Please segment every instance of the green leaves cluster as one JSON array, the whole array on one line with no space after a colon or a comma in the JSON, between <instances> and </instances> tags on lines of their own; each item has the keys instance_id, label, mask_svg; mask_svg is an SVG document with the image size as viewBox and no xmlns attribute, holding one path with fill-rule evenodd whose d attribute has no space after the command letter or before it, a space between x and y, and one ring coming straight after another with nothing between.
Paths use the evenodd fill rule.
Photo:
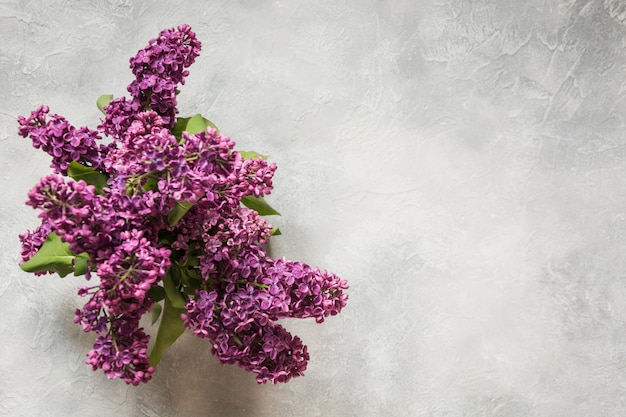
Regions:
<instances>
[{"instance_id":1,"label":"green leaves cluster","mask_svg":"<svg viewBox=\"0 0 626 417\"><path fill-rule=\"evenodd\" d=\"M181 315L186 311L184 307L188 298L193 295L202 282L198 268L199 261L197 256L186 256L184 262L182 254L173 251L170 267L161 285L152 287L148 293L149 297L155 302L151 310L153 324L159 323L156 339L150 354L150 364L156 366L169 346L173 344L184 331ZM52 231L36 254L21 265L21 269L27 272L54 272L64 277L72 273L76 276L84 275L89 268L90 260L87 253L74 254L69 248L69 244L61 240L60 236ZM75 161L68 166L68 176L75 180L82 180L95 187L96 193L103 194L107 185L107 175L91 167ZM192 117L178 118L175 127L171 130L181 144L184 139L183 132L194 134L210 128L218 129L213 123L198 113ZM263 198L246 196L241 199L244 206L256 211L262 216L281 215ZM192 202L179 200L165 219L168 225L175 226L193 206ZM102 95L96 102L98 108L105 114L104 109L112 99L114 95ZM238 151L244 159L267 158L267 156L251 151ZM176 238L164 229L160 235L162 244L169 245ZM276 226L271 230L270 235L280 235L280 230Z\"/></svg>"}]
</instances>

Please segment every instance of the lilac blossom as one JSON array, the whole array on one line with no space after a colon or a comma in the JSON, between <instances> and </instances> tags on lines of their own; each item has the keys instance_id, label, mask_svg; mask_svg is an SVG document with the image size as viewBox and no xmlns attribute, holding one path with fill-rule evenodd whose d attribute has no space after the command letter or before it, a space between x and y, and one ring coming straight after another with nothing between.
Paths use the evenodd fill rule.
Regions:
<instances>
[{"instance_id":1,"label":"lilac blossom","mask_svg":"<svg viewBox=\"0 0 626 417\"><path fill-rule=\"evenodd\" d=\"M20 263L24 263L37 253L51 231L50 225L47 221L43 221L35 230L31 231L29 230L24 233L19 235L19 238L22 245L21 258ZM44 275L49 272L35 272L36 275Z\"/></svg>"},{"instance_id":2,"label":"lilac blossom","mask_svg":"<svg viewBox=\"0 0 626 417\"><path fill-rule=\"evenodd\" d=\"M240 290L231 297L227 296L223 300L218 300L218 292L199 291L196 298L191 298L186 306L187 312L183 317L186 326L193 329L194 333L202 338L208 338L212 344L212 352L223 364L237 364L242 368L256 374L258 383L273 382L285 382L294 377L301 376L306 368L309 357L307 350L299 338L291 335L281 326L268 319L266 315L255 308L257 299L254 291L249 288Z\"/></svg>"},{"instance_id":3,"label":"lilac blossom","mask_svg":"<svg viewBox=\"0 0 626 417\"><path fill-rule=\"evenodd\" d=\"M154 243L145 238L141 230L133 230L120 233L121 242L113 253L104 261L100 263L96 272L101 282L99 288L107 292L107 295L103 302L109 313L119 315L142 314L148 311L152 303L147 294L151 287L159 283L165 276L166 272L170 265L170 249L155 247Z\"/></svg>"},{"instance_id":4,"label":"lilac blossom","mask_svg":"<svg viewBox=\"0 0 626 417\"><path fill-rule=\"evenodd\" d=\"M129 384L138 385L151 379L154 369L149 363L148 350L149 336L139 327L137 319L116 318L111 320L107 328L99 331L93 349L89 351L87 363L91 365L93 370L102 369L105 375L110 379L119 377Z\"/></svg>"},{"instance_id":5,"label":"lilac blossom","mask_svg":"<svg viewBox=\"0 0 626 417\"><path fill-rule=\"evenodd\" d=\"M138 99L128 99L125 97L120 97L112 100L109 103L105 108L106 112L104 118L98 128L100 130L106 135L116 139L120 139L135 118L133 117L144 109Z\"/></svg>"},{"instance_id":6,"label":"lilac blossom","mask_svg":"<svg viewBox=\"0 0 626 417\"><path fill-rule=\"evenodd\" d=\"M60 115L49 116L48 106L41 106L27 118L19 117L19 135L30 138L34 146L52 154L54 173L44 178L29 191L27 204L40 211L41 226L21 235L23 264L34 256L51 233L56 233L74 254L87 254L87 281L94 273L99 279L77 289L86 302L75 311L74 321L97 336L86 361L94 370L101 369L108 378L120 378L133 385L149 381L154 371L148 352L149 335L138 325L142 315L150 311L155 302L151 290L174 291L184 305L181 321L186 329L211 343L211 351L221 363L234 364L255 374L258 382L285 382L304 373L310 356L305 345L276 322L286 318L312 318L319 322L339 313L346 304L348 283L335 275L303 263L268 257L265 249L273 227L255 210L245 207L244 198L260 198L271 194L276 165L261 158L246 159L234 149L235 142L211 127L195 133L174 133L177 112L176 87L184 83L188 68L199 54L200 44L188 25L163 31L129 61L135 78L127 88L131 96L113 99L105 108L106 113L96 132L86 127L75 129ZM81 179L64 179L73 160L102 179L98 187ZM111 139L107 144L97 142L103 137Z\"/></svg>"},{"instance_id":7,"label":"lilac blossom","mask_svg":"<svg viewBox=\"0 0 626 417\"><path fill-rule=\"evenodd\" d=\"M98 132L85 127L77 129L68 123L64 117L54 114L48 117L49 110L48 106L42 105L32 112L28 118L22 116L18 117L19 128L18 132L21 137L30 137L35 148L40 148L53 157L51 166L56 173L67 174L68 167L71 161L84 162L90 165L98 166L99 154L95 141L100 138Z\"/></svg>"},{"instance_id":8,"label":"lilac blossom","mask_svg":"<svg viewBox=\"0 0 626 417\"><path fill-rule=\"evenodd\" d=\"M277 167L275 163L269 164L259 156L258 158L245 160L242 165L241 169L239 173L240 176L238 188L242 195L253 195L257 197L261 197L269 194L272 189L272 179Z\"/></svg>"},{"instance_id":9,"label":"lilac blossom","mask_svg":"<svg viewBox=\"0 0 626 417\"><path fill-rule=\"evenodd\" d=\"M189 73L187 69L194 62L200 51L201 44L196 38L195 34L188 25L181 25L176 29L168 29L161 32L157 38L150 40L147 47L139 51L135 57L130 60L131 69L136 78L127 88L133 98L143 104L145 108L149 108L157 112L163 119L166 126L173 127L176 121L177 108L176 89L178 84L184 84L185 78Z\"/></svg>"}]
</instances>

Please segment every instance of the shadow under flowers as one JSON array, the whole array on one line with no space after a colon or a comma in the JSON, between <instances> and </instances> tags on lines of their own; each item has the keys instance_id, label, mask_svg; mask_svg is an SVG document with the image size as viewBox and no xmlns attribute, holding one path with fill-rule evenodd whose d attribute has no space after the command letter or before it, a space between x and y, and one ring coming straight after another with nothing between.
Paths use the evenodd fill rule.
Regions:
<instances>
[{"instance_id":1,"label":"shadow under flowers","mask_svg":"<svg viewBox=\"0 0 626 417\"><path fill-rule=\"evenodd\" d=\"M230 416L234 417L250 415L250 410L257 410L262 407L261 398L267 395L266 390L273 385L258 385L253 375L233 365L223 365L212 355L210 342L196 337L187 331L177 342L168 349L153 376L151 381L137 388L136 411L142 415L155 416Z\"/></svg>"}]
</instances>

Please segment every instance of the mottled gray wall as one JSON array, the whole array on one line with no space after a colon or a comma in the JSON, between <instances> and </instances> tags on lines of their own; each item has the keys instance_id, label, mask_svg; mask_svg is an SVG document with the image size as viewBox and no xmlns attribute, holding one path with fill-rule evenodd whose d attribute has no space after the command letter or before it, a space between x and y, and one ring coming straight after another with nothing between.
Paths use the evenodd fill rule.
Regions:
<instances>
[{"instance_id":1,"label":"mottled gray wall","mask_svg":"<svg viewBox=\"0 0 626 417\"><path fill-rule=\"evenodd\" d=\"M108 1L0 0L0 227L0 415L19 416L433 416L574 417L626 415L626 79L626 1L592 0L204 1ZM74 308L82 303L74 291L77 278L34 277L18 270L18 233L36 225L36 213L23 204L27 190L48 172L49 158L16 135L16 118L44 102L77 125L96 125L100 115L93 102L102 93L122 94L131 77L127 60L161 29L189 22L205 46L180 97L182 114L204 113L243 148L269 154L279 167L271 200L283 214L272 253L326 267L351 281L349 305L342 314L319 326L309 321L291 321L285 325L305 340L312 355L307 375L282 386L257 385L252 376L234 367L220 366L208 351L207 343L188 334L168 352L150 384L135 388L106 378L82 363L93 339L72 322Z\"/></svg>"}]
</instances>

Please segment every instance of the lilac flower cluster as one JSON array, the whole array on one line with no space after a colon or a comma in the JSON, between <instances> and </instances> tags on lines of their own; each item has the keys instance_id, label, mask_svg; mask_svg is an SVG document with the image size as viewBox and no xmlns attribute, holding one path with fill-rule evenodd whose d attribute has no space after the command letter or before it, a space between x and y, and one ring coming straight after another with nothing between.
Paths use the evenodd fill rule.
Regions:
<instances>
[{"instance_id":1,"label":"lilac flower cluster","mask_svg":"<svg viewBox=\"0 0 626 417\"><path fill-rule=\"evenodd\" d=\"M47 221L43 221L36 229L32 231L28 230L24 233L19 235L19 240L22 245L21 258L21 262L23 263L32 258L38 251L44 243L51 231L50 226ZM50 273L46 271L35 272L35 275L44 275Z\"/></svg>"},{"instance_id":2,"label":"lilac flower cluster","mask_svg":"<svg viewBox=\"0 0 626 417\"><path fill-rule=\"evenodd\" d=\"M161 118L166 127L173 128L176 123L177 106L176 91L178 84L185 84L185 78L189 73L186 69L193 63L200 52L201 44L196 38L195 34L188 25L182 25L175 29L167 29L161 32L158 37L149 41L149 45L138 52L136 56L130 59L130 66L136 78L127 88L131 95L130 99L123 97L112 100L109 104L106 113L105 119L100 127L105 134L117 137L121 136L131 124L135 114L150 109L156 112Z\"/></svg>"},{"instance_id":3,"label":"lilac flower cluster","mask_svg":"<svg viewBox=\"0 0 626 417\"><path fill-rule=\"evenodd\" d=\"M42 105L27 118L18 116L19 127L18 134L23 137L30 137L35 148L40 148L54 158L51 165L55 172L66 175L68 166L71 161L81 161L98 165L99 155L96 139L100 139L98 132L91 130L87 127L76 128L70 125L64 117L55 114L48 118L49 106Z\"/></svg>"},{"instance_id":4,"label":"lilac flower cluster","mask_svg":"<svg viewBox=\"0 0 626 417\"><path fill-rule=\"evenodd\" d=\"M200 52L201 44L197 39L189 26L183 25L176 29L166 29L155 39L150 40L149 45L138 53L130 62L131 69L136 78L127 88L134 99L139 101L146 108L152 109L162 117L165 124L170 127L174 127L177 110L176 89L178 84L184 84L185 78L189 73L186 69L193 63Z\"/></svg>"},{"instance_id":5,"label":"lilac flower cluster","mask_svg":"<svg viewBox=\"0 0 626 417\"><path fill-rule=\"evenodd\" d=\"M185 325L201 338L209 338L212 343L212 353L225 363L237 363L243 368L258 375L257 382L286 382L292 377L302 375L306 367L309 356L306 348L298 337L294 337L275 321L282 318L302 318L313 317L320 323L329 315L336 315L346 303L347 296L342 291L347 288L347 283L334 275L302 263L269 259L260 249L251 247L241 260L218 261L217 272L229 274L227 279L210 279L186 305Z\"/></svg>"},{"instance_id":6,"label":"lilac flower cluster","mask_svg":"<svg viewBox=\"0 0 626 417\"><path fill-rule=\"evenodd\" d=\"M73 127L59 115L48 117L49 109L44 105L19 120L19 133L50 154L55 173L42 179L29 193L27 204L40 211L41 227L21 235L23 266L44 246L48 234L57 234L72 253L87 255L86 280L95 272L100 282L79 288L79 295L88 299L74 318L86 332L96 332L96 340L86 362L95 369L101 369L110 378L119 377L133 385L148 381L155 370L148 347L150 338L140 326L140 318L152 309L161 292L171 302L180 297L180 322L193 333L210 341L212 353L223 363L235 364L255 374L258 382L285 382L304 373L309 356L306 346L276 322L285 318L313 318L318 322L341 311L347 300L347 282L328 272L302 263L270 258L264 249L273 229L258 212L245 206L245 198L261 198L270 193L276 165L259 157L247 159L234 150L234 141L211 128L176 135L176 89L188 74L187 68L199 54L200 44L188 25L164 31L130 61L136 78L128 87L131 97L111 100L98 131ZM62 178L75 163L88 175L70 181ZM106 145L96 141L106 135L112 140Z\"/></svg>"},{"instance_id":7,"label":"lilac flower cluster","mask_svg":"<svg viewBox=\"0 0 626 417\"><path fill-rule=\"evenodd\" d=\"M29 193L28 205L41 210L40 215L46 230L56 233L74 253L86 253L89 257L88 279L92 270L100 277L100 284L89 287L79 287L79 295L89 298L82 309L76 310L75 322L82 324L85 331L94 331L98 336L88 362L96 369L101 368L108 377L123 377L127 383L137 384L149 380L154 370L147 355L148 338L138 324L141 316L150 310L153 302L148 296L149 289L161 281L170 265L170 250L159 243L150 214L151 210L142 199L129 197L124 191L111 186L105 194L96 194L95 187L82 181L66 181L58 175L52 174L42 179ZM24 237L25 247L30 248L41 242L41 233L35 233L36 238ZM104 348L107 340L115 349Z\"/></svg>"}]
</instances>

